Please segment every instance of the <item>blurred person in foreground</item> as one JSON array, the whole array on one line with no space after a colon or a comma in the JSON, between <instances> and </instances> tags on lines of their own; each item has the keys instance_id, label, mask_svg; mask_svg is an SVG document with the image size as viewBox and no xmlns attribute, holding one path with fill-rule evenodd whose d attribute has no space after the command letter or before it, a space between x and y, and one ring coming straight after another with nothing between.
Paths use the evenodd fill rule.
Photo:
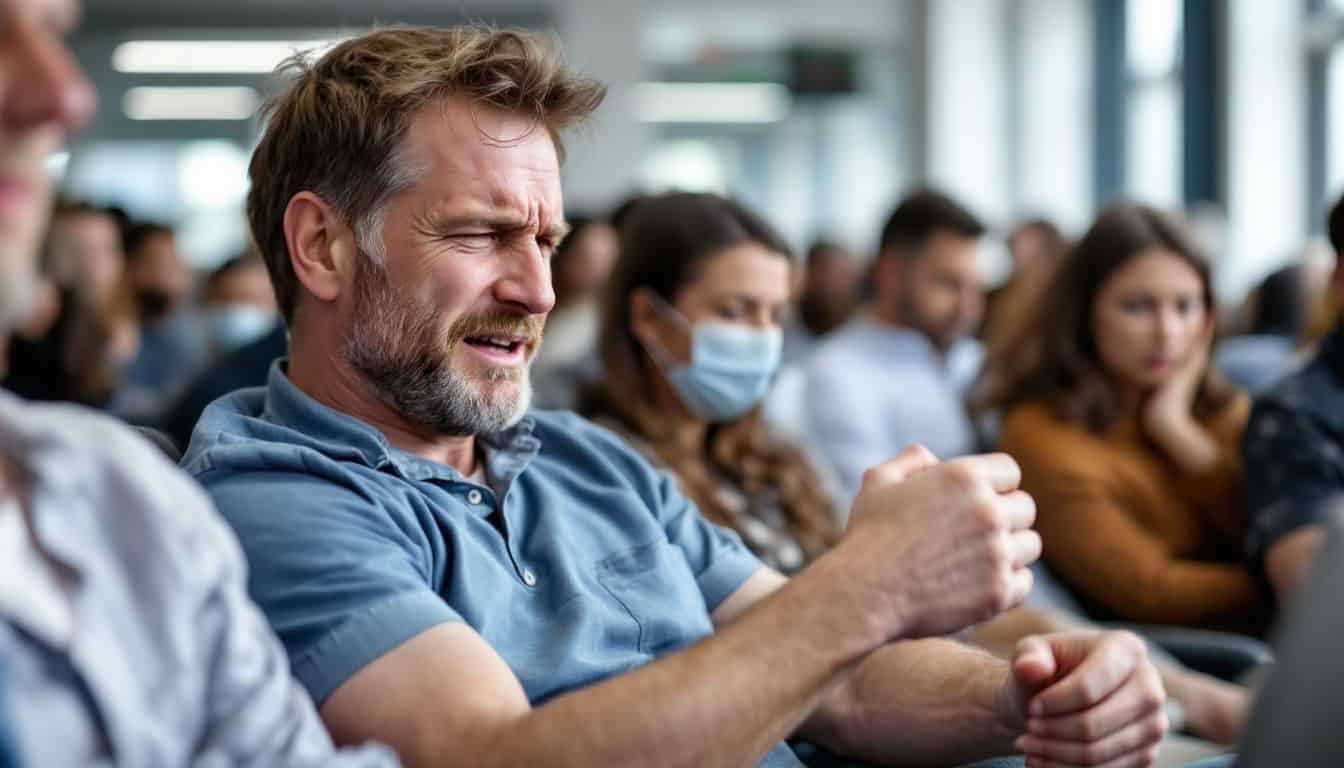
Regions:
<instances>
[{"instance_id":1,"label":"blurred person in foreground","mask_svg":"<svg viewBox=\"0 0 1344 768\"><path fill-rule=\"evenodd\" d=\"M536 382L535 403L537 407L570 409L575 406L579 390L583 384L596 378L600 369L595 356L599 323L601 295L611 270L618 248L615 230L606 221L596 218L576 216L569 220L571 230L559 244L551 261L556 306L548 316L545 329L547 343L538 350L533 366L533 375Z\"/></svg>"},{"instance_id":2,"label":"blurred person in foreground","mask_svg":"<svg viewBox=\"0 0 1344 768\"><path fill-rule=\"evenodd\" d=\"M1252 524L1246 548L1253 567L1267 578L1280 602L1289 600L1305 579L1325 537L1325 520L1344 492L1344 322L1338 321L1301 367L1256 400L1245 436L1243 451ZM1333 301L1344 306L1344 253L1344 198L1330 210L1326 227L1337 258L1328 289Z\"/></svg>"},{"instance_id":3,"label":"blurred person in foreground","mask_svg":"<svg viewBox=\"0 0 1344 768\"><path fill-rule=\"evenodd\" d=\"M1081 633L1026 639L1010 662L930 636L942 635L1020 601L1031 586L1027 565L1037 554L1030 498L1015 492L1016 466L1002 455L939 463L916 449L872 470L838 546L792 581L761 564L731 532L709 525L670 480L609 433L569 414L528 410L530 364L554 299L547 261L565 232L559 169L562 131L594 113L605 88L571 73L544 39L530 33L465 27L382 29L345 41L312 65L297 64L289 86L271 105L266 131L253 158L249 215L291 331L291 358L273 368L268 385L219 400L204 413L184 461L238 530L253 569L251 584L338 742L375 738L392 744L409 765L801 765L784 740L797 734L862 760L947 765L1023 749L1076 764L1147 765L1164 728L1161 686L1137 637L1122 633Z\"/></svg>"},{"instance_id":4,"label":"blurred person in foreground","mask_svg":"<svg viewBox=\"0 0 1344 768\"><path fill-rule=\"evenodd\" d=\"M311 704L289 674L284 653L245 593L246 570L236 543L201 492L143 440L110 419L76 407L32 404L0 391L0 675L0 762L30 766L278 766L395 765L387 752L369 750L337 756ZM50 192L43 162L92 111L94 96L61 39L74 25L79 6L66 0L1 0L0 5L0 289L0 335L6 335L30 303L37 281L38 248Z\"/></svg>"},{"instance_id":5,"label":"blurred person in foreground","mask_svg":"<svg viewBox=\"0 0 1344 768\"><path fill-rule=\"evenodd\" d=\"M1020 343L1005 347L1012 360L990 362L989 370L1002 371L977 401L978 407L1002 410L1004 418L999 447L1021 462L1024 485L1041 505L1037 527L1045 543L1045 561L1097 615L1126 621L1263 632L1267 612L1254 577L1240 560L1248 523L1237 445L1247 420L1250 402L1209 364L1215 311L1207 263L1175 221L1147 207L1123 204L1106 209L1057 270L1033 323L1025 327Z\"/></svg>"},{"instance_id":6,"label":"blurred person in foreground","mask_svg":"<svg viewBox=\"0 0 1344 768\"><path fill-rule=\"evenodd\" d=\"M871 312L853 319L830 335L800 367L802 381L795 396L783 389L778 396L798 397L798 405L769 404L772 413L800 412L800 426L789 431L808 436L814 453L830 465L840 482L843 499L852 499L861 485L863 473L912 444L923 444L942 459L974 453L978 442L964 403L964 393L980 367L981 349L967 334L977 326L983 303L977 248L986 228L967 210L940 192L923 191L911 195L899 204L882 229L879 254L873 267L875 298Z\"/></svg>"}]
</instances>

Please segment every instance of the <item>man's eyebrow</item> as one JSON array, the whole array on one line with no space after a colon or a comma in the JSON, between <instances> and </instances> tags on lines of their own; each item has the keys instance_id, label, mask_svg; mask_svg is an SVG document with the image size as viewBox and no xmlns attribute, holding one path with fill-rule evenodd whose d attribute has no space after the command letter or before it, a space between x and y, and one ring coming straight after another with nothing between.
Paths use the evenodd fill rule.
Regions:
<instances>
[{"instance_id":1,"label":"man's eyebrow","mask_svg":"<svg viewBox=\"0 0 1344 768\"><path fill-rule=\"evenodd\" d=\"M572 229L571 225L564 221L559 221L552 225L548 231L549 236L556 242L560 242L571 233Z\"/></svg>"},{"instance_id":2,"label":"man's eyebrow","mask_svg":"<svg viewBox=\"0 0 1344 768\"><path fill-rule=\"evenodd\" d=\"M431 212L420 219L420 224L425 228L440 232L463 228L478 228L493 231L507 231L520 229L526 226L526 218L507 215L494 215L435 213Z\"/></svg>"}]
</instances>

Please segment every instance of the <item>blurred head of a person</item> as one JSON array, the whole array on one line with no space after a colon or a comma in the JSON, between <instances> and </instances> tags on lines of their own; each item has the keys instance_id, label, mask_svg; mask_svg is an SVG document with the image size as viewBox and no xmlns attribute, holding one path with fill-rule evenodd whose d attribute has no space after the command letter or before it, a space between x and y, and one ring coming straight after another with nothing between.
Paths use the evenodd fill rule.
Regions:
<instances>
[{"instance_id":1,"label":"blurred head of a person","mask_svg":"<svg viewBox=\"0 0 1344 768\"><path fill-rule=\"evenodd\" d=\"M44 166L47 156L63 144L68 134L91 116L95 97L62 39L73 29L80 9L74 0L4 0L0 2L0 337L26 317L41 285L37 277L39 249L50 204L51 185Z\"/></svg>"},{"instance_id":2,"label":"blurred head of a person","mask_svg":"<svg viewBox=\"0 0 1344 768\"><path fill-rule=\"evenodd\" d=\"M125 264L120 223L110 211L82 201L62 201L57 203L52 213L46 243L45 272L60 288L73 287L102 304L109 303L122 281Z\"/></svg>"},{"instance_id":3,"label":"blurred head of a person","mask_svg":"<svg viewBox=\"0 0 1344 768\"><path fill-rule=\"evenodd\" d=\"M266 334L279 320L277 304L264 261L257 254L249 253L228 260L210 273L203 286L199 301L210 340L216 351L224 351L245 345Z\"/></svg>"},{"instance_id":4,"label":"blurred head of a person","mask_svg":"<svg viewBox=\"0 0 1344 768\"><path fill-rule=\"evenodd\" d=\"M1327 288L1312 306L1299 340L1302 345L1310 345L1320 340L1334 328L1341 314L1340 307L1344 307L1344 195L1333 204L1327 215L1326 229L1333 265Z\"/></svg>"},{"instance_id":5,"label":"blurred head of a person","mask_svg":"<svg viewBox=\"0 0 1344 768\"><path fill-rule=\"evenodd\" d=\"M1016 362L1009 365L987 398L991 407L1002 407L1025 401L1039 400L1051 403L1064 418L1085 422L1090 429L1103 430L1121 413L1170 380L1196 354L1213 321L1215 306L1207 261L1179 222L1154 209L1141 205L1119 204L1106 208L1057 269L1034 318L1017 344L1007 345ZM1193 410L1199 419L1212 415L1232 398L1236 391L1207 364L1199 382Z\"/></svg>"},{"instance_id":6,"label":"blurred head of a person","mask_svg":"<svg viewBox=\"0 0 1344 768\"><path fill-rule=\"evenodd\" d=\"M883 227L878 258L873 273L876 295L876 314L879 319L919 331L939 350L945 350L976 326L983 310L984 300L982 279L979 267L979 243L986 229L973 214L945 195L931 191L922 191L911 195L901 202Z\"/></svg>"},{"instance_id":7,"label":"blurred head of a person","mask_svg":"<svg viewBox=\"0 0 1344 768\"><path fill-rule=\"evenodd\" d=\"M1056 225L1046 219L1037 218L1027 220L1015 227L1006 240L1014 275L1025 274L1039 267L1052 265L1060 257L1067 246L1065 239Z\"/></svg>"},{"instance_id":8,"label":"blurred head of a person","mask_svg":"<svg viewBox=\"0 0 1344 768\"><path fill-rule=\"evenodd\" d=\"M1243 309L1246 315L1246 333L1253 335L1271 335L1297 339L1304 330L1309 313L1323 291L1323 283L1328 281L1328 275L1322 275L1316 265L1303 262L1286 265L1266 276L1249 294Z\"/></svg>"},{"instance_id":9,"label":"blurred head of a person","mask_svg":"<svg viewBox=\"0 0 1344 768\"><path fill-rule=\"evenodd\" d=\"M803 549L821 551L821 530L829 530L830 501L813 475L797 470L803 459L795 449L771 441L758 408L779 365L783 322L789 308L792 283L792 262L787 244L765 221L733 200L710 194L671 193L645 199L622 226L620 256L608 285L599 344L604 376L591 411L612 417L654 445L711 519L725 523L729 518L721 500L715 502L704 466L711 462L739 482L755 472L753 481L789 489L787 506L809 533Z\"/></svg>"},{"instance_id":10,"label":"blurred head of a person","mask_svg":"<svg viewBox=\"0 0 1344 768\"><path fill-rule=\"evenodd\" d=\"M557 310L576 303L597 299L610 273L617 254L618 245L615 229L605 221L584 216L570 216L569 221L570 231L557 247L552 259L551 266Z\"/></svg>"},{"instance_id":11,"label":"blurred head of a person","mask_svg":"<svg viewBox=\"0 0 1344 768\"><path fill-rule=\"evenodd\" d=\"M470 25L445 28L383 28L339 44L317 61L290 60L291 84L267 108L268 127L250 163L249 219L292 336L290 378L310 393L338 379L356 406L417 435L462 436L500 431L520 419L532 396L528 371L554 299L549 262L565 231L559 168L563 155L562 132L590 116L605 95L604 88L564 67L545 37Z\"/></svg>"},{"instance_id":12,"label":"blurred head of a person","mask_svg":"<svg viewBox=\"0 0 1344 768\"><path fill-rule=\"evenodd\" d=\"M126 270L126 281L138 311L141 324L147 327L157 326L172 317L191 293L192 277L180 254L175 234L172 228L159 223L143 222L131 226L125 238Z\"/></svg>"},{"instance_id":13,"label":"blurred head of a person","mask_svg":"<svg viewBox=\"0 0 1344 768\"><path fill-rule=\"evenodd\" d=\"M825 335L846 321L857 304L859 282L862 276L862 267L858 259L847 249L837 243L823 240L814 243L807 251L802 282L799 292L797 310L802 323L815 336Z\"/></svg>"}]
</instances>

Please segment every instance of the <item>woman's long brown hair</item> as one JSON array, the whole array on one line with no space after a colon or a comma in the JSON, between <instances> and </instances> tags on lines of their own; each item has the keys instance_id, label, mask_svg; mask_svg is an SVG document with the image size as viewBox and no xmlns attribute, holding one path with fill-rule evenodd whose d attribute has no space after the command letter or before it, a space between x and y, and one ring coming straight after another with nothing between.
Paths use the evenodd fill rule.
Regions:
<instances>
[{"instance_id":1,"label":"woman's long brown hair","mask_svg":"<svg viewBox=\"0 0 1344 768\"><path fill-rule=\"evenodd\" d=\"M1058 266L1033 314L1017 328L1005 331L1012 337L990 350L981 376L971 396L972 408L975 412L1004 411L1017 404L1034 401L1048 403L1059 419L1081 424L1094 433L1105 432L1121 413L1120 387L1100 361L1093 333L1093 311L1099 292L1108 278L1142 253L1157 248L1173 253L1194 269L1201 279L1206 310L1211 317L1217 316L1208 263L1179 224L1168 216L1148 206L1123 203L1109 206ZM1210 365L1201 380L1193 406L1193 416L1202 421L1213 417L1234 399L1238 391Z\"/></svg>"},{"instance_id":2,"label":"woman's long brown hair","mask_svg":"<svg viewBox=\"0 0 1344 768\"><path fill-rule=\"evenodd\" d=\"M839 537L832 502L817 472L799 447L770 434L758 406L737 420L710 426L703 447L687 450L671 437L675 422L656 402L657 367L631 330L630 296L639 289L650 290L671 305L710 259L731 246L754 241L785 260L790 258L788 246L763 220L732 200L709 194L672 193L643 199L620 227L621 252L607 288L599 344L603 373L599 384L586 395L584 409L587 415L611 417L647 442L708 520L731 527L733 517L717 494L720 473L748 494L774 491L791 531L809 561L823 553Z\"/></svg>"}]
</instances>

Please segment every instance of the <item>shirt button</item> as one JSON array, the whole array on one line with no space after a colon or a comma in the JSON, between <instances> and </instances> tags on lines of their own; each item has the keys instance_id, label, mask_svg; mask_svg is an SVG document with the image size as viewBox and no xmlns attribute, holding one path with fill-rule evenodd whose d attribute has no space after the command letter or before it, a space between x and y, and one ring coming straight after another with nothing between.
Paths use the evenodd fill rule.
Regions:
<instances>
[{"instance_id":1,"label":"shirt button","mask_svg":"<svg viewBox=\"0 0 1344 768\"><path fill-rule=\"evenodd\" d=\"M470 504L475 505L482 503L483 497L482 493L477 489L472 488L467 495L467 499Z\"/></svg>"},{"instance_id":2,"label":"shirt button","mask_svg":"<svg viewBox=\"0 0 1344 768\"><path fill-rule=\"evenodd\" d=\"M523 580L526 585L533 588L537 582L537 577L531 569L525 569L523 573Z\"/></svg>"}]
</instances>

